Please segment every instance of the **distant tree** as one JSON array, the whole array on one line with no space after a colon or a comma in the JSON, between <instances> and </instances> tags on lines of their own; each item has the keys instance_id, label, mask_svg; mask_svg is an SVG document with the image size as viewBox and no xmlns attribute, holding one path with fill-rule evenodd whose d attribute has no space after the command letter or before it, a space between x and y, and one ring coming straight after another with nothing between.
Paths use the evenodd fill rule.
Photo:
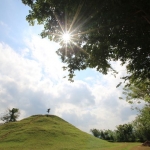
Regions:
<instances>
[{"instance_id":1,"label":"distant tree","mask_svg":"<svg viewBox=\"0 0 150 150\"><path fill-rule=\"evenodd\" d=\"M116 127L117 129L113 131L108 129L109 130L103 130L91 129L91 131L94 136L104 140L111 141L126 142L132 141L136 141L135 132L133 127L132 124L122 124L124 125L120 125Z\"/></svg>"},{"instance_id":2,"label":"distant tree","mask_svg":"<svg viewBox=\"0 0 150 150\"><path fill-rule=\"evenodd\" d=\"M1 120L7 123L9 122L13 122L17 121L18 116L19 118L20 113L18 108L11 108L13 109L8 109L6 113L1 117Z\"/></svg>"},{"instance_id":3,"label":"distant tree","mask_svg":"<svg viewBox=\"0 0 150 150\"><path fill-rule=\"evenodd\" d=\"M94 136L99 138L100 134L100 131L96 129L92 129L90 130Z\"/></svg>"},{"instance_id":4,"label":"distant tree","mask_svg":"<svg viewBox=\"0 0 150 150\"><path fill-rule=\"evenodd\" d=\"M95 137L105 140L110 141L116 141L116 135L115 137L116 133L114 131L110 130L100 130L96 129L92 129L90 130Z\"/></svg>"},{"instance_id":5,"label":"distant tree","mask_svg":"<svg viewBox=\"0 0 150 150\"><path fill-rule=\"evenodd\" d=\"M115 135L114 131L107 129L109 130L100 130L100 134L99 138L105 140L110 141L114 141L115 140L114 135Z\"/></svg>"},{"instance_id":6,"label":"distant tree","mask_svg":"<svg viewBox=\"0 0 150 150\"><path fill-rule=\"evenodd\" d=\"M135 140L134 132L132 124L125 124L117 126L117 128L115 132L116 132L117 137L117 141L122 142L136 141Z\"/></svg>"},{"instance_id":7,"label":"distant tree","mask_svg":"<svg viewBox=\"0 0 150 150\"><path fill-rule=\"evenodd\" d=\"M49 39L60 43L62 46L57 52L61 59L67 65L63 68L69 70L69 78L73 78L75 70L83 70L88 67L92 68L96 68L100 73L107 74L110 70L114 71L112 67L110 62L120 60L122 65L128 63L126 68L129 75L123 79L127 80L128 79L132 82L140 82L146 79L150 79L150 10L150 0L82 0L22 0L22 2L30 7L29 13L26 18L30 25L34 25L35 21L39 24L43 24L44 28L41 34L42 37L48 37ZM63 32L68 32L71 34L73 42L68 43L66 49L66 43L63 43L61 38L60 38Z\"/></svg>"}]
</instances>

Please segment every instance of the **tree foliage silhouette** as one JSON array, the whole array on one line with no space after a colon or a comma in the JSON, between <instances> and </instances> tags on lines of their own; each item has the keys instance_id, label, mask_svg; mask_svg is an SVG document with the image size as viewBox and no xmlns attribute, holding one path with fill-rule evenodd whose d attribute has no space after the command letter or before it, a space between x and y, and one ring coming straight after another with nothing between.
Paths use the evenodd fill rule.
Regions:
<instances>
[{"instance_id":1,"label":"tree foliage silhouette","mask_svg":"<svg viewBox=\"0 0 150 150\"><path fill-rule=\"evenodd\" d=\"M96 68L100 73L106 74L110 71L114 71L111 65L110 61L116 61L120 60L122 65L127 63L126 69L129 74L130 75L122 77L126 80L130 80L130 82L138 82L142 81L146 79L150 79L150 0L118 0L93 0L95 1L87 0L75 0L77 1L67 0L22 0L23 3L31 8L26 18L30 25L34 25L35 21L39 24L44 24L44 29L41 34L42 37L48 37L49 39L60 43L62 46L57 52L57 53L65 64L64 69L67 69L69 72L69 78L72 79L76 70L83 70L88 67L92 68ZM59 36L62 31L62 29L71 33L73 37L73 42L70 42L66 47L60 40Z\"/></svg>"}]
</instances>

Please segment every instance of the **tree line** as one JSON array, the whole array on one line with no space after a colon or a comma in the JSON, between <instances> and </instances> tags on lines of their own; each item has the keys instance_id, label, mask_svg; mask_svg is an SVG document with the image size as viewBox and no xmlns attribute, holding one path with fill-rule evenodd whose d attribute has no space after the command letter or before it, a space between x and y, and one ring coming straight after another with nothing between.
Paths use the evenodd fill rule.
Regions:
<instances>
[{"instance_id":1,"label":"tree line","mask_svg":"<svg viewBox=\"0 0 150 150\"><path fill-rule=\"evenodd\" d=\"M143 142L149 140L150 140L150 108L148 107L146 107L141 110L141 114L139 114L133 122L127 124L119 125L117 126L115 130L104 130L92 129L90 130L95 137L105 140L113 142Z\"/></svg>"},{"instance_id":2,"label":"tree line","mask_svg":"<svg viewBox=\"0 0 150 150\"><path fill-rule=\"evenodd\" d=\"M124 88L123 94L125 94L125 100L131 104L138 103L144 103L144 107L141 109L137 108L135 109L138 109L139 113L135 119L131 123L127 124L120 125L116 127L116 130L105 130L91 129L91 131L94 136L99 138L102 139L110 141L127 142L139 141L144 142L142 141L150 140L150 81L148 80L144 81L146 82L139 82L138 84L130 85L129 86ZM121 99L123 99L122 97Z\"/></svg>"}]
</instances>

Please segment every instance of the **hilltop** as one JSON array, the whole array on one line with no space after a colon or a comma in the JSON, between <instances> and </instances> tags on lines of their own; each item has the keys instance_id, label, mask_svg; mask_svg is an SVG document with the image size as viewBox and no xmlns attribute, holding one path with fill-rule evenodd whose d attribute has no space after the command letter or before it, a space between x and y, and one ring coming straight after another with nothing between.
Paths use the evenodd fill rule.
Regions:
<instances>
[{"instance_id":1,"label":"hilltop","mask_svg":"<svg viewBox=\"0 0 150 150\"><path fill-rule=\"evenodd\" d=\"M96 149L102 147L107 147L111 145L111 144L105 141L96 138L91 135L84 132L78 129L64 120L58 117L53 115L49 115L48 117L45 115L35 115L17 122L8 123L1 126L0 127L0 149L33 149L43 149L41 150L48 149L52 149L50 150L56 149L66 150L68 149L73 150L92 149L90 148Z\"/></svg>"},{"instance_id":2,"label":"hilltop","mask_svg":"<svg viewBox=\"0 0 150 150\"><path fill-rule=\"evenodd\" d=\"M106 141L96 138L91 135L84 132L75 127L64 120L56 116L52 115L48 115L48 117L45 115L36 115L32 116L17 122L11 122L0 126L0 150L54 150L109 150L107 149L116 150L120 150L133 148L140 144L134 143L129 143L131 144L126 143L121 144L117 143L110 143Z\"/></svg>"}]
</instances>

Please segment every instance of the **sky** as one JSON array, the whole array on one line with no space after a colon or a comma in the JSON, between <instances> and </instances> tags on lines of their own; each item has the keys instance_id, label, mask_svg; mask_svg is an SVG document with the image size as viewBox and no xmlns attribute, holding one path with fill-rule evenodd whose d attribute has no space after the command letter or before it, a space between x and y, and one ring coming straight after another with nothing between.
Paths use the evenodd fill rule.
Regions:
<instances>
[{"instance_id":1,"label":"sky","mask_svg":"<svg viewBox=\"0 0 150 150\"><path fill-rule=\"evenodd\" d=\"M110 72L108 75L103 75L94 69L88 69L84 71L77 71L72 84L67 78L62 78L68 74L61 68L64 66L56 52L60 45L47 39L42 39L39 34L42 30L43 26L41 25L30 26L26 20L26 14L28 16L29 8L22 3L21 0L7 0L3 1L1 0L0 3L0 115L2 116L8 108L10 109L15 108L19 108L20 112L19 120L36 114L46 114L47 109L51 107L50 114L56 115L62 118L83 131L88 132L89 133L92 128L101 129L114 129L117 125L131 122L137 114L136 110L131 110L131 105L124 100L118 99L122 96L122 86L116 89L116 87L121 81L120 77L124 76L126 74L125 70L125 66L120 66L120 62L112 62L113 67L119 72L115 78Z\"/></svg>"}]
</instances>

